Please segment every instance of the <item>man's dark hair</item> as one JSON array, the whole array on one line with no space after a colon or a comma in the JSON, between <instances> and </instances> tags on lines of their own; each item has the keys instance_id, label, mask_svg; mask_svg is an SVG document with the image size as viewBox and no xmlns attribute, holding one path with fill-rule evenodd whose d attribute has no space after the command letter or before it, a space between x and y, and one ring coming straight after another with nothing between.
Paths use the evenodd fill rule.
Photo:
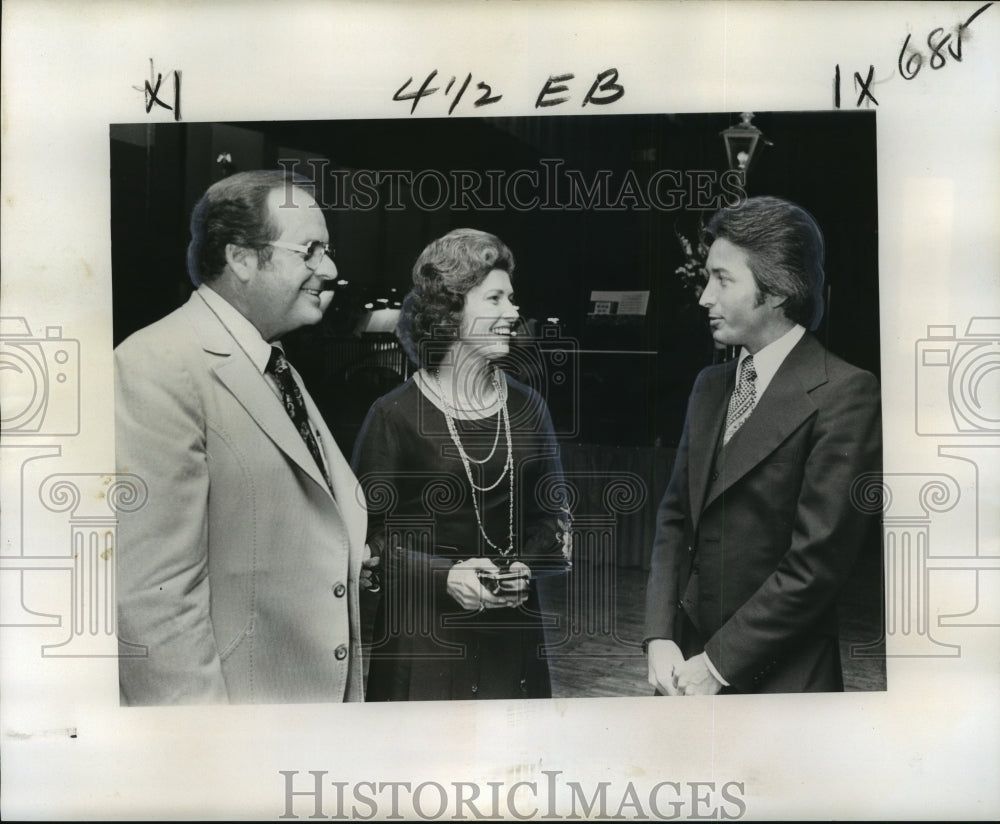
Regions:
<instances>
[{"instance_id":1,"label":"man's dark hair","mask_svg":"<svg viewBox=\"0 0 1000 824\"><path fill-rule=\"evenodd\" d=\"M782 307L786 317L810 330L818 326L824 311L823 287L824 283L824 239L818 224L809 212L794 203L775 197L763 196L748 199L738 206L722 209L714 214L705 229L705 241L709 244L719 238L724 238L746 252L749 268L761 293L785 298Z\"/></svg>"},{"instance_id":2,"label":"man's dark hair","mask_svg":"<svg viewBox=\"0 0 1000 824\"><path fill-rule=\"evenodd\" d=\"M273 250L267 243L279 237L280 231L272 219L267 202L270 191L287 187L297 186L311 194L312 182L303 176L279 170L257 170L237 173L216 182L208 189L193 209L190 222L191 240L188 247L187 262L189 276L196 286L219 277L226 265L225 249L231 243L255 251L260 265L269 263Z\"/></svg>"}]
</instances>

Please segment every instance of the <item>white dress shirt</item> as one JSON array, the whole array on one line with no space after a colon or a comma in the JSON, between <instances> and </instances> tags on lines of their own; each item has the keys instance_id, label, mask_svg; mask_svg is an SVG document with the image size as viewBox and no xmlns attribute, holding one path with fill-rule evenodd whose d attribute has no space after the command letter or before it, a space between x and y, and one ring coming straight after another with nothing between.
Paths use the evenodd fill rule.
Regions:
<instances>
[{"instance_id":1,"label":"white dress shirt","mask_svg":"<svg viewBox=\"0 0 1000 824\"><path fill-rule=\"evenodd\" d=\"M280 343L271 344L264 340L255 326L221 295L206 284L201 284L196 292L208 305L221 321L253 363L279 400L283 397L281 391L274 377L265 370L270 359L272 344L283 350ZM307 413L312 431L320 450L324 463L324 468L329 478L329 466L322 439L316 421L307 408ZM307 391L293 369L291 373L304 397L309 397Z\"/></svg>"},{"instance_id":2,"label":"white dress shirt","mask_svg":"<svg viewBox=\"0 0 1000 824\"><path fill-rule=\"evenodd\" d=\"M753 355L756 378L755 382L756 396L758 402L784 360L804 334L806 330L800 324L795 324L791 329L779 338L766 346ZM751 354L744 346L740 352L737 370L737 375L743 361Z\"/></svg>"}]
</instances>

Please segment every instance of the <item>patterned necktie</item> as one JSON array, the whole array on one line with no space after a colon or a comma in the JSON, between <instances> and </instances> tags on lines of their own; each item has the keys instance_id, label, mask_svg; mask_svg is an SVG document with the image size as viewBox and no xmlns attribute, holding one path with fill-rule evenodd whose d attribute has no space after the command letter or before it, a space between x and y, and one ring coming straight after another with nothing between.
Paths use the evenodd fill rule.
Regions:
<instances>
[{"instance_id":1,"label":"patterned necktie","mask_svg":"<svg viewBox=\"0 0 1000 824\"><path fill-rule=\"evenodd\" d=\"M741 364L738 382L730 400L727 417L723 443L727 444L732 437L748 419L754 408L756 401L756 371L751 354Z\"/></svg>"},{"instance_id":2,"label":"patterned necktie","mask_svg":"<svg viewBox=\"0 0 1000 824\"><path fill-rule=\"evenodd\" d=\"M308 448L332 492L332 486L323 461L318 444L310 426L307 412L302 394L291 372L290 366L279 348L272 347L266 371L273 376L279 387L283 404L288 414Z\"/></svg>"}]
</instances>

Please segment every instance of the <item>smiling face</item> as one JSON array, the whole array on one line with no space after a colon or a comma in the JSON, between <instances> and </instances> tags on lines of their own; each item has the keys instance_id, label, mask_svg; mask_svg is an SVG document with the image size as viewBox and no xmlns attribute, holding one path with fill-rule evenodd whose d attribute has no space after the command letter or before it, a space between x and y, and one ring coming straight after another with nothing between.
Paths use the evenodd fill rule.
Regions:
<instances>
[{"instance_id":1,"label":"smiling face","mask_svg":"<svg viewBox=\"0 0 1000 824\"><path fill-rule=\"evenodd\" d=\"M480 284L466 293L459 337L464 357L479 356L491 360L508 354L511 334L519 316L517 307L513 303L513 291L509 274L502 269L493 269Z\"/></svg>"},{"instance_id":2,"label":"smiling face","mask_svg":"<svg viewBox=\"0 0 1000 824\"><path fill-rule=\"evenodd\" d=\"M755 353L784 334L793 325L781 308L782 298L761 293L749 267L745 251L724 238L718 238L712 244L706 262L709 279L699 301L700 305L707 309L713 337L717 343L729 346L745 346L750 353Z\"/></svg>"},{"instance_id":3,"label":"smiling face","mask_svg":"<svg viewBox=\"0 0 1000 824\"><path fill-rule=\"evenodd\" d=\"M318 323L333 297L330 292L321 292L325 281L335 279L338 271L332 260L325 256L315 271L309 269L301 252L271 246L271 259L268 263L256 266L247 294L248 316L267 341L272 341L297 328ZM278 241L307 246L313 241L328 242L329 236L323 213L310 194L298 187L273 189L267 198L272 222L279 230Z\"/></svg>"}]
</instances>

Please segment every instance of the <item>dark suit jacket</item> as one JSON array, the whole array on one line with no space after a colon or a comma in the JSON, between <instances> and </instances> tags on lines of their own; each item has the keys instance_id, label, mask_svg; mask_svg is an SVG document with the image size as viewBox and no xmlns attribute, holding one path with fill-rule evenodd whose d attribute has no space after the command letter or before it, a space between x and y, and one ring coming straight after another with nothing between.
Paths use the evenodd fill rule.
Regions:
<instances>
[{"instance_id":1,"label":"dark suit jacket","mask_svg":"<svg viewBox=\"0 0 1000 824\"><path fill-rule=\"evenodd\" d=\"M881 470L881 423L879 389L875 377L840 360L806 333L789 354L759 400L752 416L716 456L728 401L735 382L736 360L704 370L695 382L670 483L660 506L647 595L646 638L673 638L687 656L703 650L736 692L834 691L842 689L835 600L856 559L872 517L852 505L851 486L861 474Z\"/></svg>"}]
</instances>

